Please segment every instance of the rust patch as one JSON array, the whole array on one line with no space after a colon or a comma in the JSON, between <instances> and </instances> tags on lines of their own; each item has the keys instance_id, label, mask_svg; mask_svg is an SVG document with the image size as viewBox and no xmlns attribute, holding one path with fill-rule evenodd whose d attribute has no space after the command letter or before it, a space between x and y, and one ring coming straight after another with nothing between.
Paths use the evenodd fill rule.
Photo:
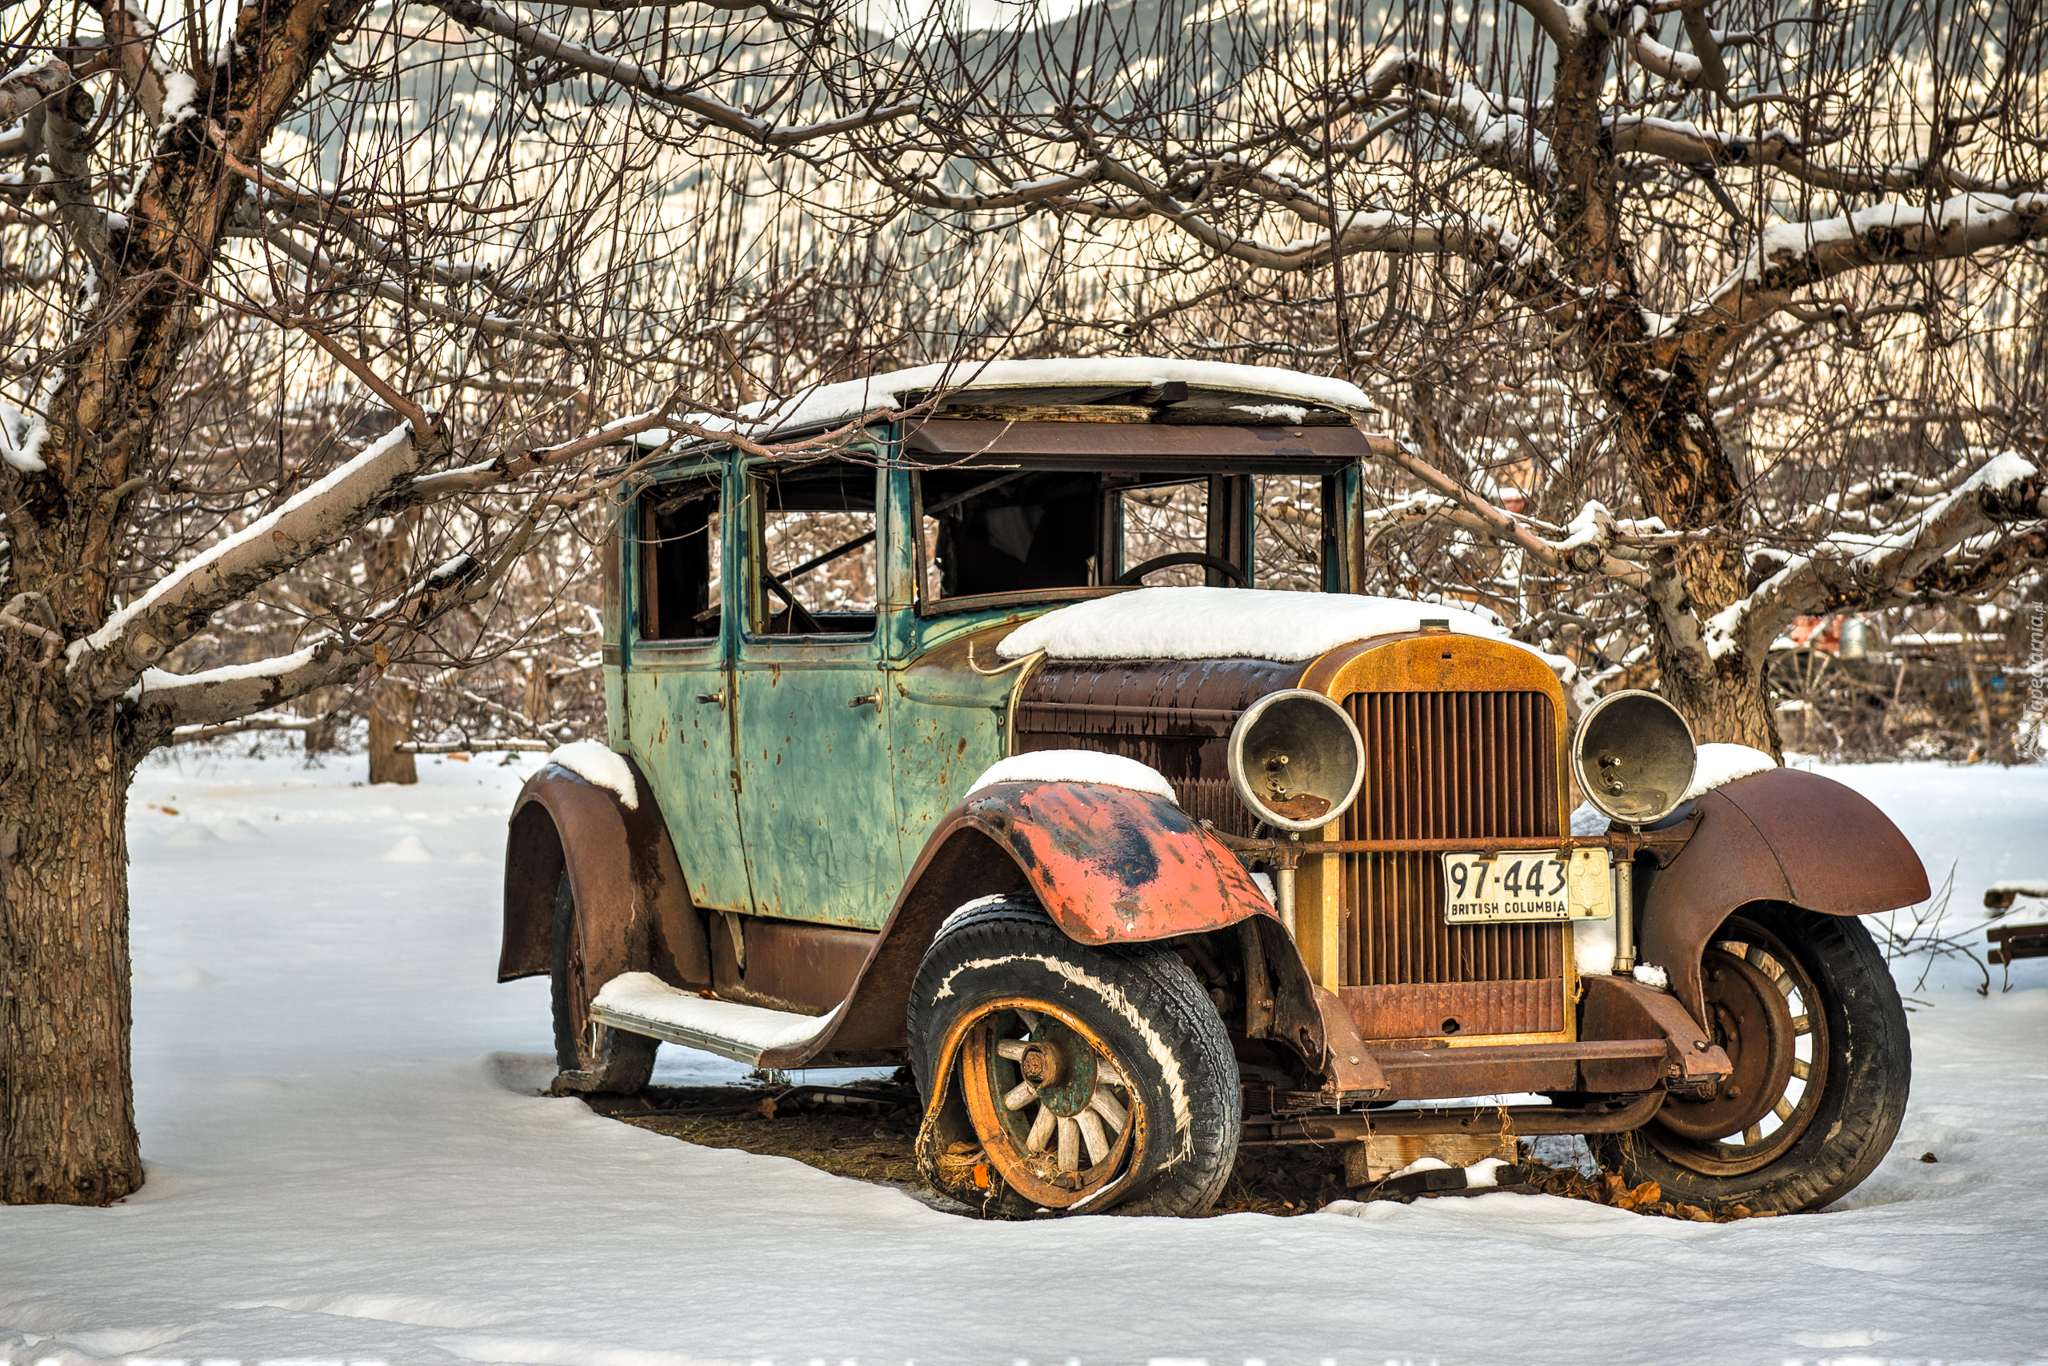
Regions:
<instances>
[{"instance_id":1,"label":"rust patch","mask_svg":"<svg viewBox=\"0 0 2048 1366\"><path fill-rule=\"evenodd\" d=\"M1157 797L1116 787L1055 783L999 784L970 800L966 809L975 823L1002 842L1022 868L1049 914L1073 937L1084 943L1155 939L1220 927L1256 914L1272 914L1269 906L1238 859L1173 805Z\"/></svg>"}]
</instances>

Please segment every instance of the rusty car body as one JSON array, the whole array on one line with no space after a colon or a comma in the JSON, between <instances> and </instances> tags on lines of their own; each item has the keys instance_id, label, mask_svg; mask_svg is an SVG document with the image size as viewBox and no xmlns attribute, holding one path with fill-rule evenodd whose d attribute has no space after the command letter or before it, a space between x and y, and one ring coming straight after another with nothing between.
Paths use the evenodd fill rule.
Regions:
<instances>
[{"instance_id":1,"label":"rusty car body","mask_svg":"<svg viewBox=\"0 0 2048 1366\"><path fill-rule=\"evenodd\" d=\"M997 364L963 376L910 372L816 393L751 433L781 439L946 393L928 416L871 423L864 439L825 458L776 459L702 441L675 447L627 483L604 563L608 745L559 755L524 787L510 821L500 979L551 975L563 1090L631 1089L645 1082L656 1040L709 1048L766 1069L912 1063L928 1105L919 1154L929 1180L979 1207L1025 1213L1108 1210L1196 1213L1212 1200L1240 1144L1334 1142L1412 1152L1417 1136L1586 1133L1604 1162L1714 1208L1811 1209L1855 1186L1884 1153L1905 1100L1906 1037L1896 995L1854 917L1923 900L1927 881L1912 848L1869 802L1821 776L1776 767L1673 802L1657 818L1574 835L1574 705L1555 661L1451 608L1413 605L1412 620L1299 657L1180 649L1080 658L1002 649L1025 623L1135 592L1166 615L1217 592L1255 614L1302 594L1335 612L1364 583L1364 398L1348 386L1274 370L1161 361ZM1312 698L1355 738L1354 796L1296 839L1230 775L1247 716L1277 696ZM1593 879L1561 901L1476 902L1492 919L1449 919L1447 868L1518 872L1517 855ZM1159 780L1103 781L1075 753L1130 761ZM1140 586L1159 572L1197 580L1179 589Z\"/></svg>"}]
</instances>

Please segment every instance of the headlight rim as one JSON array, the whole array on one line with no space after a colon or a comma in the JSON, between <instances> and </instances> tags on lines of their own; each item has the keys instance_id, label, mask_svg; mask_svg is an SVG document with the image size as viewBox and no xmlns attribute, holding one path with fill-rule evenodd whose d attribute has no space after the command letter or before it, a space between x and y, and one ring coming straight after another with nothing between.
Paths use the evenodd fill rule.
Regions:
<instances>
[{"instance_id":1,"label":"headlight rim","mask_svg":"<svg viewBox=\"0 0 2048 1366\"><path fill-rule=\"evenodd\" d=\"M1691 784L1698 772L1698 742L1688 720L1678 708L1658 693L1645 689L1624 689L1604 695L1583 711L1573 731L1567 757L1572 778L1582 797L1612 822L1634 829L1646 828L1666 819L1685 804ZM1602 798L1595 785L1588 781L1585 771L1585 745L1591 725L1601 714L1622 701L1635 698L1647 699L1664 708L1680 724L1689 748L1691 757L1685 783L1679 785L1668 805L1649 816L1617 813Z\"/></svg>"},{"instance_id":2,"label":"headlight rim","mask_svg":"<svg viewBox=\"0 0 2048 1366\"><path fill-rule=\"evenodd\" d=\"M1341 819L1362 791L1368 757L1362 735L1343 705L1318 690L1297 687L1277 690L1259 698L1244 710L1232 727L1226 740L1227 767L1234 795L1256 820L1289 836L1316 832ZM1290 820L1271 811L1256 799L1244 768L1242 739L1257 720L1278 703L1307 698L1325 708L1339 720L1351 746L1355 761L1351 783L1341 800L1334 802L1327 812L1309 821Z\"/></svg>"}]
</instances>

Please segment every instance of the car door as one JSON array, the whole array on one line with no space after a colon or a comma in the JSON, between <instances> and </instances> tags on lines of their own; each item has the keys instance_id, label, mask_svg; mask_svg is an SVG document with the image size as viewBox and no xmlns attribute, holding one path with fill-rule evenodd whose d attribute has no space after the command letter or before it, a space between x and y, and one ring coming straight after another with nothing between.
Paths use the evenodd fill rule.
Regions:
<instances>
[{"instance_id":1,"label":"car door","mask_svg":"<svg viewBox=\"0 0 2048 1366\"><path fill-rule=\"evenodd\" d=\"M742 518L744 610L735 669L738 798L757 914L860 928L880 928L901 882L904 866L894 821L878 581L877 469L872 462L833 460L797 464L751 463L745 468Z\"/></svg>"},{"instance_id":2,"label":"car door","mask_svg":"<svg viewBox=\"0 0 2048 1366\"><path fill-rule=\"evenodd\" d=\"M752 898L740 828L737 769L733 758L732 643L736 634L728 585L730 578L725 467L706 462L663 477L640 490L627 509L624 574L630 608L623 685L627 748L635 755L661 807L692 897L699 907L746 911Z\"/></svg>"}]
</instances>

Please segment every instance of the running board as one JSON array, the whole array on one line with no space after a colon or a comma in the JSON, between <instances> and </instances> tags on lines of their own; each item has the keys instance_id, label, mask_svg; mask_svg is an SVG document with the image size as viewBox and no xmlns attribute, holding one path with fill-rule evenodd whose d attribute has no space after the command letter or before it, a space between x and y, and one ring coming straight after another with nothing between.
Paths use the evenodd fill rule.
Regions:
<instances>
[{"instance_id":1,"label":"running board","mask_svg":"<svg viewBox=\"0 0 2048 1366\"><path fill-rule=\"evenodd\" d=\"M589 1014L592 1021L621 1031L702 1050L757 1067L767 1051L805 1043L827 1028L837 1011L816 1017L719 1000L669 986L650 973L637 972L620 975L607 982L592 1003Z\"/></svg>"}]
</instances>

